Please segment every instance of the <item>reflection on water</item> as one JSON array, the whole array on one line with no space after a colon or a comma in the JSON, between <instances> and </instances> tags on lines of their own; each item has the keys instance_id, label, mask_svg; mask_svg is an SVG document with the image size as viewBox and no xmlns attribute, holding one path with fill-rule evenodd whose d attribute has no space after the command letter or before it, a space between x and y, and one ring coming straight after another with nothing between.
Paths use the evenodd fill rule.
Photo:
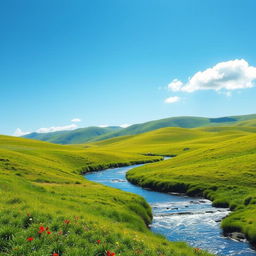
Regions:
<instances>
[{"instance_id":1,"label":"reflection on water","mask_svg":"<svg viewBox=\"0 0 256 256\"><path fill-rule=\"evenodd\" d=\"M169 240L176 241L187 241L191 246L201 248L218 255L239 256L256 256L256 252L251 249L248 243L239 242L222 236L220 225L220 220L229 214L228 209L222 208L215 208L211 206L211 202L208 200L200 198L194 198L150 191L134 185L128 182L124 176L127 171L141 165L136 165L132 166L110 169L98 172L89 173L84 176L89 180L126 191L134 193L144 197L151 206L153 211L153 221L151 226L152 232L160 233L166 236Z\"/></svg>"}]
</instances>

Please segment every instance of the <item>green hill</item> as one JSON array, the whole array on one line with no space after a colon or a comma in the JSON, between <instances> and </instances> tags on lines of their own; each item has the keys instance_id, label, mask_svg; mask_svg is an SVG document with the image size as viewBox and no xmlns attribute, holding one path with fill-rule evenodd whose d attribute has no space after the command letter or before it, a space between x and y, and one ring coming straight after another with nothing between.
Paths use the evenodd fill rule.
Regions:
<instances>
[{"instance_id":1,"label":"green hill","mask_svg":"<svg viewBox=\"0 0 256 256\"><path fill-rule=\"evenodd\" d=\"M184 117L174 117L163 119L148 122L140 124L136 124L122 130L104 134L100 136L94 138L90 141L97 141L107 139L114 137L127 135L131 135L143 133L161 128L168 127L194 128L198 127L213 126L228 126L236 124L237 122L254 119L256 118L256 113L251 115L234 116L226 117L215 118L195 117L186 116Z\"/></svg>"},{"instance_id":2,"label":"green hill","mask_svg":"<svg viewBox=\"0 0 256 256\"><path fill-rule=\"evenodd\" d=\"M252 245L256 246L256 137L255 130L237 129L235 127L223 128L213 128L195 129L195 134L184 131L175 131L167 130L172 128L159 129L159 133L167 133L169 134L178 132L181 136L163 135L167 142L161 140L154 134L147 134L149 135L147 144L136 147L136 151L146 152L148 148L152 154L157 154L175 155L177 156L167 161L138 168L132 170L127 173L127 178L135 184L155 190L165 192L179 192L186 193L190 195L203 196L212 200L215 206L223 206L228 207L234 212L222 221L223 233L238 232L243 232ZM133 148L138 141L142 142L143 138L132 138L127 140L127 148ZM120 142L112 145L113 150L117 150L117 148L123 148ZM158 139L156 144L153 139ZM111 144L107 146L111 148Z\"/></svg>"},{"instance_id":3,"label":"green hill","mask_svg":"<svg viewBox=\"0 0 256 256\"><path fill-rule=\"evenodd\" d=\"M123 136L87 144L88 150L104 150L112 152L120 152L139 153L147 155L172 155L176 157L166 161L152 164L131 170L127 174L127 178L135 184L155 190L165 192L179 192L186 193L190 195L203 196L212 200L214 205L230 207L234 212L221 222L225 233L235 232L243 232L251 243L256 246L256 131L256 127L248 127L243 125L248 121L241 121L237 126L221 127L206 127L189 129L174 127L164 128L137 135ZM254 121L250 121L250 126Z\"/></svg>"},{"instance_id":4,"label":"green hill","mask_svg":"<svg viewBox=\"0 0 256 256\"><path fill-rule=\"evenodd\" d=\"M84 143L89 141L93 138L97 137L101 135L115 131L118 131L122 129L121 127L108 127L104 128L98 127L88 127L86 128L80 128L75 130L69 131L63 131L47 133L33 133L23 136L24 138L37 139L35 140L47 141L52 143L63 144L71 144Z\"/></svg>"},{"instance_id":5,"label":"green hill","mask_svg":"<svg viewBox=\"0 0 256 256\"><path fill-rule=\"evenodd\" d=\"M237 123L236 126L246 126L249 127L247 126L252 127L256 127L256 119L251 119L253 120L248 120L242 121Z\"/></svg>"},{"instance_id":6,"label":"green hill","mask_svg":"<svg viewBox=\"0 0 256 256\"><path fill-rule=\"evenodd\" d=\"M256 132L256 127L246 127L240 126L234 127L208 127L188 129L187 128L171 127L163 128L145 133L141 134L116 137L102 141L93 142L83 145L76 145L81 147L85 146L94 150L106 150L114 152L129 152L146 154L150 153L164 155L174 155L182 153L189 150L190 151L222 141L250 135Z\"/></svg>"},{"instance_id":7,"label":"green hill","mask_svg":"<svg viewBox=\"0 0 256 256\"><path fill-rule=\"evenodd\" d=\"M71 131L65 131L53 133L33 133L23 137L46 141L54 143L63 144L81 144L87 142L97 141L109 139L115 137L138 134L166 127L172 127L191 128L213 126L232 126L237 124L242 121L246 122L247 120L256 119L256 113L251 115L233 116L216 118L194 117L187 116L183 117L174 117L152 121L144 123L139 124L135 124L127 128L123 129L119 127L109 127L105 128L93 127L84 128Z\"/></svg>"},{"instance_id":8,"label":"green hill","mask_svg":"<svg viewBox=\"0 0 256 256\"><path fill-rule=\"evenodd\" d=\"M171 243L149 232L146 226L151 220L151 210L144 200L137 196L85 180L80 174L87 171L103 169L109 167L160 160L160 157L151 155L176 155L176 157L163 162L155 163L131 170L127 175L128 179L135 184L165 192L184 192L190 195L200 195L211 199L216 206L228 206L233 210L232 214L221 222L225 233L236 231L244 233L253 245L256 241L256 188L255 177L256 163L256 127L245 125L247 121L243 118L226 127L221 126L193 128L167 127L139 134L115 137L107 140L69 146L60 145L28 139L0 136L0 202L0 246L2 255L49 255L57 251L67 255L83 255L85 246L88 255L95 255L110 250L122 255L133 256L139 251L139 255L195 255L199 254L182 243ZM53 235L50 240L44 232L42 238L38 231L39 226L49 227ZM36 238L30 243L26 239L30 237ZM102 244L97 244L96 240L103 240ZM72 220L72 225L65 222ZM204 251L199 255L207 255Z\"/></svg>"},{"instance_id":9,"label":"green hill","mask_svg":"<svg viewBox=\"0 0 256 256\"><path fill-rule=\"evenodd\" d=\"M95 151L93 149L87 150L83 148L58 145L28 139L0 136L0 212L0 256L10 255L15 256L55 255L53 254L75 256L86 255L90 256L101 255L107 255L107 251L126 256L141 255L191 256L199 253L184 243L169 242L161 236L154 235L147 227L151 220L152 216L150 208L143 198L136 195L91 182L80 175L84 171L127 164L159 160L160 158L122 152L116 153L101 150ZM200 255L209 255L201 250Z\"/></svg>"}]
</instances>

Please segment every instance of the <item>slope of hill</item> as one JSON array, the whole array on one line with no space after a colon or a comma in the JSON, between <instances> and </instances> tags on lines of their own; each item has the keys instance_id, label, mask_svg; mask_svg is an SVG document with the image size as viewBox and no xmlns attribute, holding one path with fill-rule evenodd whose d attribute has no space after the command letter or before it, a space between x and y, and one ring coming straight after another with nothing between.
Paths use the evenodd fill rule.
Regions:
<instances>
[{"instance_id":1,"label":"slope of hill","mask_svg":"<svg viewBox=\"0 0 256 256\"><path fill-rule=\"evenodd\" d=\"M155 190L163 192L179 192L186 193L193 196L203 196L212 200L214 205L228 207L234 212L222 221L223 232L227 234L234 232L243 232L252 245L256 246L256 136L255 129L238 129L234 127L224 128L213 128L193 129L188 133L180 128L167 128L134 137L125 138L127 150L136 146L136 150L129 151L142 151L144 154L148 148L152 154L178 155L167 161L137 168L132 170L127 173L127 178L135 184ZM120 150L125 148L121 141L111 144L111 140L105 142L104 148L112 148L112 150ZM161 141L161 134L164 136ZM148 135L148 139L144 136Z\"/></svg>"},{"instance_id":2,"label":"slope of hill","mask_svg":"<svg viewBox=\"0 0 256 256\"><path fill-rule=\"evenodd\" d=\"M127 177L130 181L138 185L160 191L167 192L184 192L190 195L198 195L206 197L212 200L214 205L230 207L234 212L221 222L225 233L235 232L243 232L252 244L256 246L256 131L256 127L250 127L244 126L248 121L241 121L238 126L222 127L207 127L190 129L174 127L160 129L137 135L123 136L87 144L89 150L103 150L115 152L122 152L139 153L151 155L176 155L176 157L166 161L153 164L134 169L128 172ZM253 124L253 119L249 124Z\"/></svg>"},{"instance_id":3,"label":"slope of hill","mask_svg":"<svg viewBox=\"0 0 256 256\"><path fill-rule=\"evenodd\" d=\"M118 131L122 129L121 127L117 127L113 126L115 127L108 127L104 128L98 127L94 127L80 128L75 130L69 131L63 131L47 133L33 133L23 136L24 138L37 139L35 140L47 141L52 143L63 144L69 144L84 143L89 141L93 138L97 137L101 135L115 131Z\"/></svg>"},{"instance_id":4,"label":"slope of hill","mask_svg":"<svg viewBox=\"0 0 256 256\"><path fill-rule=\"evenodd\" d=\"M80 171L90 169L90 167L99 167L103 168L115 164L127 164L136 162L155 161L160 157L150 157L129 153L114 153L101 151L89 152L82 148L58 145L26 139L0 136L0 208L1 212L0 219L0 255L10 255L14 256L23 255L31 256L38 255L70 255L74 256L83 255L93 256L98 255L124 255L128 256L139 255L156 255L177 256L186 255L190 256L199 254L194 250L183 243L169 242L162 237L155 235L147 229L146 224L150 223L152 217L150 208L143 198L138 196L88 181L79 175ZM209 255L201 250L200 255Z\"/></svg>"},{"instance_id":5,"label":"slope of hill","mask_svg":"<svg viewBox=\"0 0 256 256\"><path fill-rule=\"evenodd\" d=\"M256 133L256 127L211 127L195 128L191 129L175 127L167 127L141 134L117 137L101 141L93 142L83 145L76 145L79 147L85 146L94 150L105 150L115 152L127 152L147 154L170 155L174 155L193 150L216 143L227 140L241 137Z\"/></svg>"},{"instance_id":6,"label":"slope of hill","mask_svg":"<svg viewBox=\"0 0 256 256\"><path fill-rule=\"evenodd\" d=\"M226 117L215 118L195 117L189 117L191 116L183 117L174 117L163 119L148 122L140 124L136 124L122 130L110 133L105 134L94 138L90 141L97 141L119 136L130 135L138 134L166 127L171 127L192 128L210 126L227 126L232 125L238 122L247 120L256 119L256 114L251 115L234 116Z\"/></svg>"},{"instance_id":7,"label":"slope of hill","mask_svg":"<svg viewBox=\"0 0 256 256\"><path fill-rule=\"evenodd\" d=\"M110 138L128 135L133 135L143 133L161 128L168 127L194 128L198 127L217 126L232 126L237 124L242 121L248 121L246 120L256 119L256 113L251 115L234 116L226 117L215 118L195 117L174 117L152 121L144 123L138 124L133 125L127 128L123 129L119 127L109 127L105 128L93 127L84 128L71 131L67 131L54 133L45 133L43 134L33 133L23 137L30 138L61 144L78 144L95 141L105 140Z\"/></svg>"},{"instance_id":8,"label":"slope of hill","mask_svg":"<svg viewBox=\"0 0 256 256\"><path fill-rule=\"evenodd\" d=\"M157 255L156 250L161 251L163 255L193 255L197 253L182 244L170 243L148 232L144 223L149 223L151 216L147 204L139 197L122 192L84 180L78 173L90 170L102 169L106 167L160 159L156 157L142 155L178 155L174 158L163 162L145 166L128 172L127 176L130 181L139 185L166 192L171 191L185 192L191 195L202 195L213 200L215 205L228 206L234 211L230 216L222 221L222 227L226 233L235 231L244 232L251 243L255 245L256 215L256 185L255 180L256 160L256 128L242 125L223 127L205 127L189 129L177 127L168 127L141 134L116 137L108 140L70 146L57 145L32 140L0 136L0 195L3 199L0 203L0 209L5 209L0 220L3 224L3 231L0 227L0 234L11 234L12 239L11 243L5 240L3 248L9 253L2 255L31 255L25 237L36 237L39 253L50 254L44 248L51 248L51 252L61 250L72 256L75 251L81 256L82 247L66 247L75 240L81 244L85 243L89 250L88 255L102 252L107 244L109 250L132 256L137 248L144 248L140 255ZM67 228L71 234L67 239L61 236L62 245L60 249L56 239L54 244L46 239L42 241L35 230L42 224L50 227L55 232L62 232ZM73 220L75 215L75 222L79 216L81 221L73 226L62 224L64 219ZM31 215L36 217L35 223L25 228ZM94 243L100 238L104 237L104 248ZM139 238L140 244L132 244L132 251L130 246L135 235ZM13 246L18 249L19 254L11 254ZM122 243L122 248L117 245L116 240ZM10 218L10 210L15 213ZM80 233L86 227L87 232ZM241 119L240 124L247 121ZM203 251L199 255L206 255Z\"/></svg>"},{"instance_id":9,"label":"slope of hill","mask_svg":"<svg viewBox=\"0 0 256 256\"><path fill-rule=\"evenodd\" d=\"M252 127L256 127L256 119L250 119L252 120L241 121L234 125L237 126L241 126Z\"/></svg>"}]
</instances>

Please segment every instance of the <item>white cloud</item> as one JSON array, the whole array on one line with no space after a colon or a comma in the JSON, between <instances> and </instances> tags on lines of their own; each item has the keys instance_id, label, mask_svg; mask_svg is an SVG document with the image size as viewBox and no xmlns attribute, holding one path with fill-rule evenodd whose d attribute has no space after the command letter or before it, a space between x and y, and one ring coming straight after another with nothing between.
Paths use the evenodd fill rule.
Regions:
<instances>
[{"instance_id":1,"label":"white cloud","mask_svg":"<svg viewBox=\"0 0 256 256\"><path fill-rule=\"evenodd\" d=\"M181 89L183 85L183 83L177 79L175 79L168 85L168 89L172 90L173 91L177 91L181 90Z\"/></svg>"},{"instance_id":2,"label":"white cloud","mask_svg":"<svg viewBox=\"0 0 256 256\"><path fill-rule=\"evenodd\" d=\"M53 132L60 131L69 130L73 130L77 128L78 126L75 124L69 124L71 125L61 126L54 126L46 128L40 128L35 131L38 133L44 133Z\"/></svg>"},{"instance_id":3,"label":"white cloud","mask_svg":"<svg viewBox=\"0 0 256 256\"><path fill-rule=\"evenodd\" d=\"M173 97L170 97L164 100L166 101L163 102L170 104L170 103L174 103L180 101L180 97L176 96L171 96Z\"/></svg>"},{"instance_id":4,"label":"white cloud","mask_svg":"<svg viewBox=\"0 0 256 256\"><path fill-rule=\"evenodd\" d=\"M18 137L26 135L30 133L31 132L25 132L23 131L19 128L17 128L14 133L13 136L17 136Z\"/></svg>"},{"instance_id":5,"label":"white cloud","mask_svg":"<svg viewBox=\"0 0 256 256\"><path fill-rule=\"evenodd\" d=\"M130 124L120 124L122 125L118 125L123 128L126 128L132 125Z\"/></svg>"},{"instance_id":6,"label":"white cloud","mask_svg":"<svg viewBox=\"0 0 256 256\"><path fill-rule=\"evenodd\" d=\"M81 119L79 118L75 118L70 121L72 122L81 122Z\"/></svg>"},{"instance_id":7,"label":"white cloud","mask_svg":"<svg viewBox=\"0 0 256 256\"><path fill-rule=\"evenodd\" d=\"M173 91L182 91L190 93L199 90L213 90L218 91L222 90L227 91L248 88L255 86L256 76L256 67L249 66L248 62L243 59L230 60L232 61L222 62L217 64L213 67L196 73L189 79L187 83L184 83L175 78L168 86L169 89Z\"/></svg>"},{"instance_id":8,"label":"white cloud","mask_svg":"<svg viewBox=\"0 0 256 256\"><path fill-rule=\"evenodd\" d=\"M109 126L110 125L103 124L101 125L100 125L97 127L104 128L105 128Z\"/></svg>"}]
</instances>

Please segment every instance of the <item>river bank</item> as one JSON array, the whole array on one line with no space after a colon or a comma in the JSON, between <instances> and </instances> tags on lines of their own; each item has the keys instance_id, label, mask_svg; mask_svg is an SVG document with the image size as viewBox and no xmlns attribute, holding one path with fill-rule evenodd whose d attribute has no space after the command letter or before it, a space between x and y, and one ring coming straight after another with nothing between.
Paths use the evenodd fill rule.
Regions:
<instances>
[{"instance_id":1,"label":"river bank","mask_svg":"<svg viewBox=\"0 0 256 256\"><path fill-rule=\"evenodd\" d=\"M244 243L238 242L223 236L221 230L220 223L223 218L227 216L230 212L227 208L217 208L213 207L211 201L202 198L177 195L172 195L165 193L161 193L139 187L129 183L126 179L126 172L141 165L110 169L103 171L85 174L87 179L129 192L135 193L145 198L152 208L153 214L153 220L150 226L151 230L154 232L162 234L172 241L185 241L194 247L198 247L219 255L255 256L256 255L254 251L250 249L249 243Z\"/></svg>"}]
</instances>

